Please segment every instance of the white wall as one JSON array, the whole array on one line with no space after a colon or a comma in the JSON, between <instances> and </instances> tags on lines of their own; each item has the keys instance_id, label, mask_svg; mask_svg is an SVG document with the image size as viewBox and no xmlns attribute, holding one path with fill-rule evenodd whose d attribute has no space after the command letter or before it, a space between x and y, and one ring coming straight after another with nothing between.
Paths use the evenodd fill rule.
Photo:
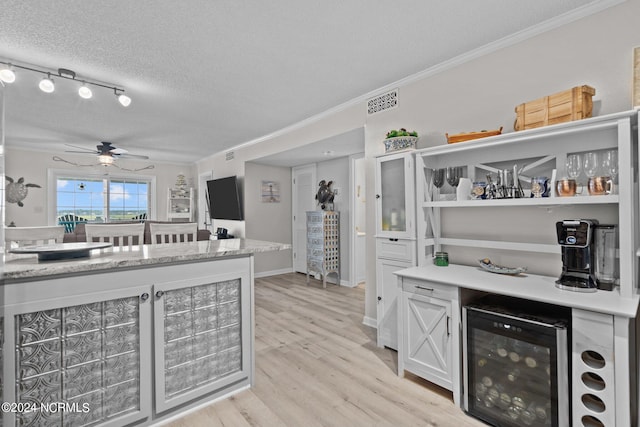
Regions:
<instances>
[{"instance_id":1,"label":"white wall","mask_svg":"<svg viewBox=\"0 0 640 427\"><path fill-rule=\"evenodd\" d=\"M365 152L367 167L367 230L375 230L374 187L374 157L384 152L382 141L388 129L403 127L417 130L421 136L419 147L445 144L445 132L454 133L504 126L505 131L512 131L515 117L514 108L518 104L582 84L588 84L596 88L594 116L631 109L632 48L640 45L640 33L637 29L637 18L640 14L640 0L630 0L622 4L470 61L431 75L427 73L420 80L400 86L400 104L398 108L367 117L364 101L324 115L318 120L304 123L290 131L266 137L257 144L237 149L235 161L225 162L223 152L197 163L200 171L222 168L244 175L243 161L286 150L298 145L320 140L365 125ZM375 243L373 233L367 233L367 284L365 316L372 319L376 316L375 271Z\"/></svg>"},{"instance_id":2,"label":"white wall","mask_svg":"<svg viewBox=\"0 0 640 427\"><path fill-rule=\"evenodd\" d=\"M52 160L53 153L18 149L13 147L6 147L6 175L16 180L23 176L26 182L38 184L43 188L29 188L28 196L23 201L24 206L20 207L16 204L6 204L5 225L13 221L18 226L39 226L48 224L47 201L47 169L67 169L75 171L83 170L89 174L94 173L104 173L104 167L95 168L91 167L81 168ZM119 160L123 167L134 168L147 166L150 162L155 165L154 169L135 172L137 174L156 177L156 188L157 192L156 203L154 207L155 218L159 220L167 220L167 189L175 186L177 175L181 173L185 175L190 186L195 186L195 166L184 164L163 164L147 161ZM62 157L67 160L84 164L92 161L92 157L65 153ZM117 174L119 169L113 169L112 173Z\"/></svg>"},{"instance_id":3,"label":"white wall","mask_svg":"<svg viewBox=\"0 0 640 427\"><path fill-rule=\"evenodd\" d=\"M292 189L291 168L269 166L248 162L245 166L244 193L245 224L246 238L292 244ZM254 268L257 275L273 273L292 272L292 254L291 250L277 252L259 253L255 255ZM261 185L263 180L278 182L280 186L280 203L266 203L261 201Z\"/></svg>"}]
</instances>

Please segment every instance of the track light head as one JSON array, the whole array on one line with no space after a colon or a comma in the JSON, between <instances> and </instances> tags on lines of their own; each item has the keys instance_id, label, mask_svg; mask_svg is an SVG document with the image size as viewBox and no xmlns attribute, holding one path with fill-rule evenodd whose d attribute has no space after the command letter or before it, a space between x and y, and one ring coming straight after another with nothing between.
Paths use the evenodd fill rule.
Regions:
<instances>
[{"instance_id":1,"label":"track light head","mask_svg":"<svg viewBox=\"0 0 640 427\"><path fill-rule=\"evenodd\" d=\"M114 90L114 92L119 102L122 106L127 107L131 104L131 98L126 95L123 93L118 94L118 90Z\"/></svg>"},{"instance_id":2,"label":"track light head","mask_svg":"<svg viewBox=\"0 0 640 427\"><path fill-rule=\"evenodd\" d=\"M83 85L78 89L78 93L80 97L84 99L88 99L92 98L93 94L90 88L83 83Z\"/></svg>"},{"instance_id":3,"label":"track light head","mask_svg":"<svg viewBox=\"0 0 640 427\"><path fill-rule=\"evenodd\" d=\"M39 87L42 91L46 93L50 93L54 92L55 88L55 85L49 74L46 75L48 76L44 78L39 82Z\"/></svg>"},{"instance_id":4,"label":"track light head","mask_svg":"<svg viewBox=\"0 0 640 427\"><path fill-rule=\"evenodd\" d=\"M0 80L3 82L7 83L11 83L15 82L15 77L16 79L15 73L12 68L10 64L8 64L8 65L0 69Z\"/></svg>"}]
</instances>

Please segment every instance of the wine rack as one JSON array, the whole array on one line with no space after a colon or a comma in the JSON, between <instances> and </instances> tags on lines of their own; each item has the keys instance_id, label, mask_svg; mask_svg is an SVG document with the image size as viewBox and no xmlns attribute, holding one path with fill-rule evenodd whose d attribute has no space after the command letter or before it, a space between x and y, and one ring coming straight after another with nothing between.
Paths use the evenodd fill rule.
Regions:
<instances>
[{"instance_id":1,"label":"wine rack","mask_svg":"<svg viewBox=\"0 0 640 427\"><path fill-rule=\"evenodd\" d=\"M337 279L336 283L340 285L340 217L339 212L331 211L307 211L307 285L309 282L309 277L311 273L318 273L322 275L323 287L326 288L326 283L327 275L333 273L337 275Z\"/></svg>"}]
</instances>

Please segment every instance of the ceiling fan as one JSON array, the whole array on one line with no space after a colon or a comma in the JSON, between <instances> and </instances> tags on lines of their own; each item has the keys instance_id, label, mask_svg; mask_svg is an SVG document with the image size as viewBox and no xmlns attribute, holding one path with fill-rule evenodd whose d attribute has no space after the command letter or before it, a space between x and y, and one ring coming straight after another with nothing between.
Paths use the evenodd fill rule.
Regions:
<instances>
[{"instance_id":1,"label":"ceiling fan","mask_svg":"<svg viewBox=\"0 0 640 427\"><path fill-rule=\"evenodd\" d=\"M124 170L133 171L137 171L147 169L153 169L153 165L138 169L126 169L115 165L114 160L118 158L126 158L149 159L149 156L130 154L127 150L113 146L111 142L104 142L104 141L96 146L96 150L69 144L64 144L71 147L82 151L70 150L66 150L67 153L92 154L97 156L99 164L105 166L110 166L112 165ZM61 161L78 166L93 166L91 165L82 165L67 161L55 155L52 160Z\"/></svg>"},{"instance_id":2,"label":"ceiling fan","mask_svg":"<svg viewBox=\"0 0 640 427\"><path fill-rule=\"evenodd\" d=\"M68 150L64 152L73 153L94 154L98 156L98 161L102 164L112 164L115 158L127 158L149 159L149 156L130 154L127 150L113 146L111 142L102 142L96 146L96 150L94 150L69 144L65 144L70 147L82 150L83 151Z\"/></svg>"}]
</instances>

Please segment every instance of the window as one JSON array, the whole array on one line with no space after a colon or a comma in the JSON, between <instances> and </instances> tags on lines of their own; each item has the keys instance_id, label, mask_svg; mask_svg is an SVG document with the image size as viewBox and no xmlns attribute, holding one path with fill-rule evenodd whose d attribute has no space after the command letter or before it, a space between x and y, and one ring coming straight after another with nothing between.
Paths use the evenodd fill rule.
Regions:
<instances>
[{"instance_id":1,"label":"window","mask_svg":"<svg viewBox=\"0 0 640 427\"><path fill-rule=\"evenodd\" d=\"M108 222L137 219L151 216L152 199L154 184L154 177L138 176L95 176L78 174L73 171L54 171L50 177L51 187L55 189L52 198L55 204L51 209L55 217L54 223L59 223L61 217L75 221L85 221Z\"/></svg>"}]
</instances>

